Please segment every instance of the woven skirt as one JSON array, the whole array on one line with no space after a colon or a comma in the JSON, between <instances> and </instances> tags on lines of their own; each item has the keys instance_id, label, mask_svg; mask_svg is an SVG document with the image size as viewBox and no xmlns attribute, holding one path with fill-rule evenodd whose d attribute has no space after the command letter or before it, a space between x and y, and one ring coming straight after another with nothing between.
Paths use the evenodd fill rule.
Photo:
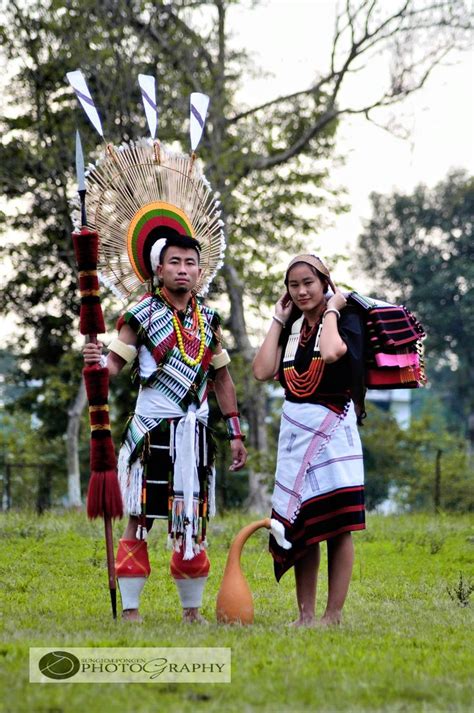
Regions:
<instances>
[{"instance_id":1,"label":"woven skirt","mask_svg":"<svg viewBox=\"0 0 474 713\"><path fill-rule=\"evenodd\" d=\"M322 405L285 402L282 415L279 440L276 478L273 500L272 518L279 520L285 527L285 536L292 544L292 549L285 550L278 546L274 538L270 536L270 551L273 557L276 581L315 544L349 531L365 529L364 478L361 443L357 428L355 413L352 404L344 414L335 414Z\"/></svg>"}]
</instances>

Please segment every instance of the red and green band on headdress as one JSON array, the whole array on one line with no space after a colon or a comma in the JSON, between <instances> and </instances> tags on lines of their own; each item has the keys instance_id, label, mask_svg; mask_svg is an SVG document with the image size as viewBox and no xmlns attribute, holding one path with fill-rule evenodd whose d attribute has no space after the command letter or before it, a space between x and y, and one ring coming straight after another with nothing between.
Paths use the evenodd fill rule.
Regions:
<instances>
[{"instance_id":1,"label":"red and green band on headdress","mask_svg":"<svg viewBox=\"0 0 474 713\"><path fill-rule=\"evenodd\" d=\"M142 207L135 215L130 224L127 235L127 247L129 259L135 273L142 283L149 280L152 275L150 260L150 252L156 237L150 235L154 228L161 227L172 228L182 235L194 237L191 222L184 212L170 203L159 201L155 201Z\"/></svg>"}]
</instances>

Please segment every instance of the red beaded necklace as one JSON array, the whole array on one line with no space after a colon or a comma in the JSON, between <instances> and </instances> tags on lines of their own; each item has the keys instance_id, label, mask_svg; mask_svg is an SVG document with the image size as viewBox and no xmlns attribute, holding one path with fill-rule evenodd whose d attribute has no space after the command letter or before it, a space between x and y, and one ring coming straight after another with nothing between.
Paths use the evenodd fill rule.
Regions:
<instances>
[{"instance_id":1,"label":"red beaded necklace","mask_svg":"<svg viewBox=\"0 0 474 713\"><path fill-rule=\"evenodd\" d=\"M304 319L301 328L299 336L299 344L302 346L306 345L316 330L319 325L319 322L315 322L311 327L306 319Z\"/></svg>"},{"instance_id":2,"label":"red beaded necklace","mask_svg":"<svg viewBox=\"0 0 474 713\"><path fill-rule=\"evenodd\" d=\"M295 396L299 398L306 398L312 395L320 383L323 373L325 364L320 355L319 345L322 322L316 322L311 328L303 317L302 317L293 324L292 330L287 343L283 359L283 368L286 385L289 391ZM317 329L318 331L316 336L312 359L307 370L301 373L297 372L294 364L297 350L299 345L305 346Z\"/></svg>"}]
</instances>

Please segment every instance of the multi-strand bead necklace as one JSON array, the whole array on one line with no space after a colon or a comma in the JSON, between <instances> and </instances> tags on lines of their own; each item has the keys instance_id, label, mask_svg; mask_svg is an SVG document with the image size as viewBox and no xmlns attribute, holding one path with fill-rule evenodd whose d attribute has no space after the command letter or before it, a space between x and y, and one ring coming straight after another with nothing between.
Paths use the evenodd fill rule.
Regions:
<instances>
[{"instance_id":1,"label":"multi-strand bead necklace","mask_svg":"<svg viewBox=\"0 0 474 713\"><path fill-rule=\"evenodd\" d=\"M183 360L188 366L193 367L201 363L203 358L206 346L206 337L204 319L196 299L192 297L191 302L192 316L193 322L191 328L185 328L178 315L178 311L171 301L165 287L160 290L158 287L157 292L158 296L169 306L173 313L172 320L173 325L176 336L178 348ZM200 344L197 356L193 358L186 353L185 342L192 343L195 339L199 328L199 334Z\"/></svg>"},{"instance_id":2,"label":"multi-strand bead necklace","mask_svg":"<svg viewBox=\"0 0 474 713\"><path fill-rule=\"evenodd\" d=\"M325 365L320 355L319 344L322 325L322 321L318 326L313 353L310 364L307 370L302 373L298 373L295 367L295 362L296 352L299 345L305 345L314 333L315 326L309 329L306 322L301 317L293 326L292 332L289 336L284 355L283 362L283 368L285 380L287 387L291 393L299 398L306 398L312 395L316 389L322 377Z\"/></svg>"}]
</instances>

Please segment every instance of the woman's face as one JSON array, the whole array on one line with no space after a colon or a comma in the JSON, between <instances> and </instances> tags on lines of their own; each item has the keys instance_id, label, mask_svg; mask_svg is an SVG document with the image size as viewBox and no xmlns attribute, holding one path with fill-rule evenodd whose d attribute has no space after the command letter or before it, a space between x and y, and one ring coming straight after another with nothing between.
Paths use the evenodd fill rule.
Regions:
<instances>
[{"instance_id":1,"label":"woman's face","mask_svg":"<svg viewBox=\"0 0 474 713\"><path fill-rule=\"evenodd\" d=\"M324 284L318 276L309 265L300 262L290 269L288 276L288 290L292 300L303 313L311 312L321 306L324 302Z\"/></svg>"}]
</instances>

